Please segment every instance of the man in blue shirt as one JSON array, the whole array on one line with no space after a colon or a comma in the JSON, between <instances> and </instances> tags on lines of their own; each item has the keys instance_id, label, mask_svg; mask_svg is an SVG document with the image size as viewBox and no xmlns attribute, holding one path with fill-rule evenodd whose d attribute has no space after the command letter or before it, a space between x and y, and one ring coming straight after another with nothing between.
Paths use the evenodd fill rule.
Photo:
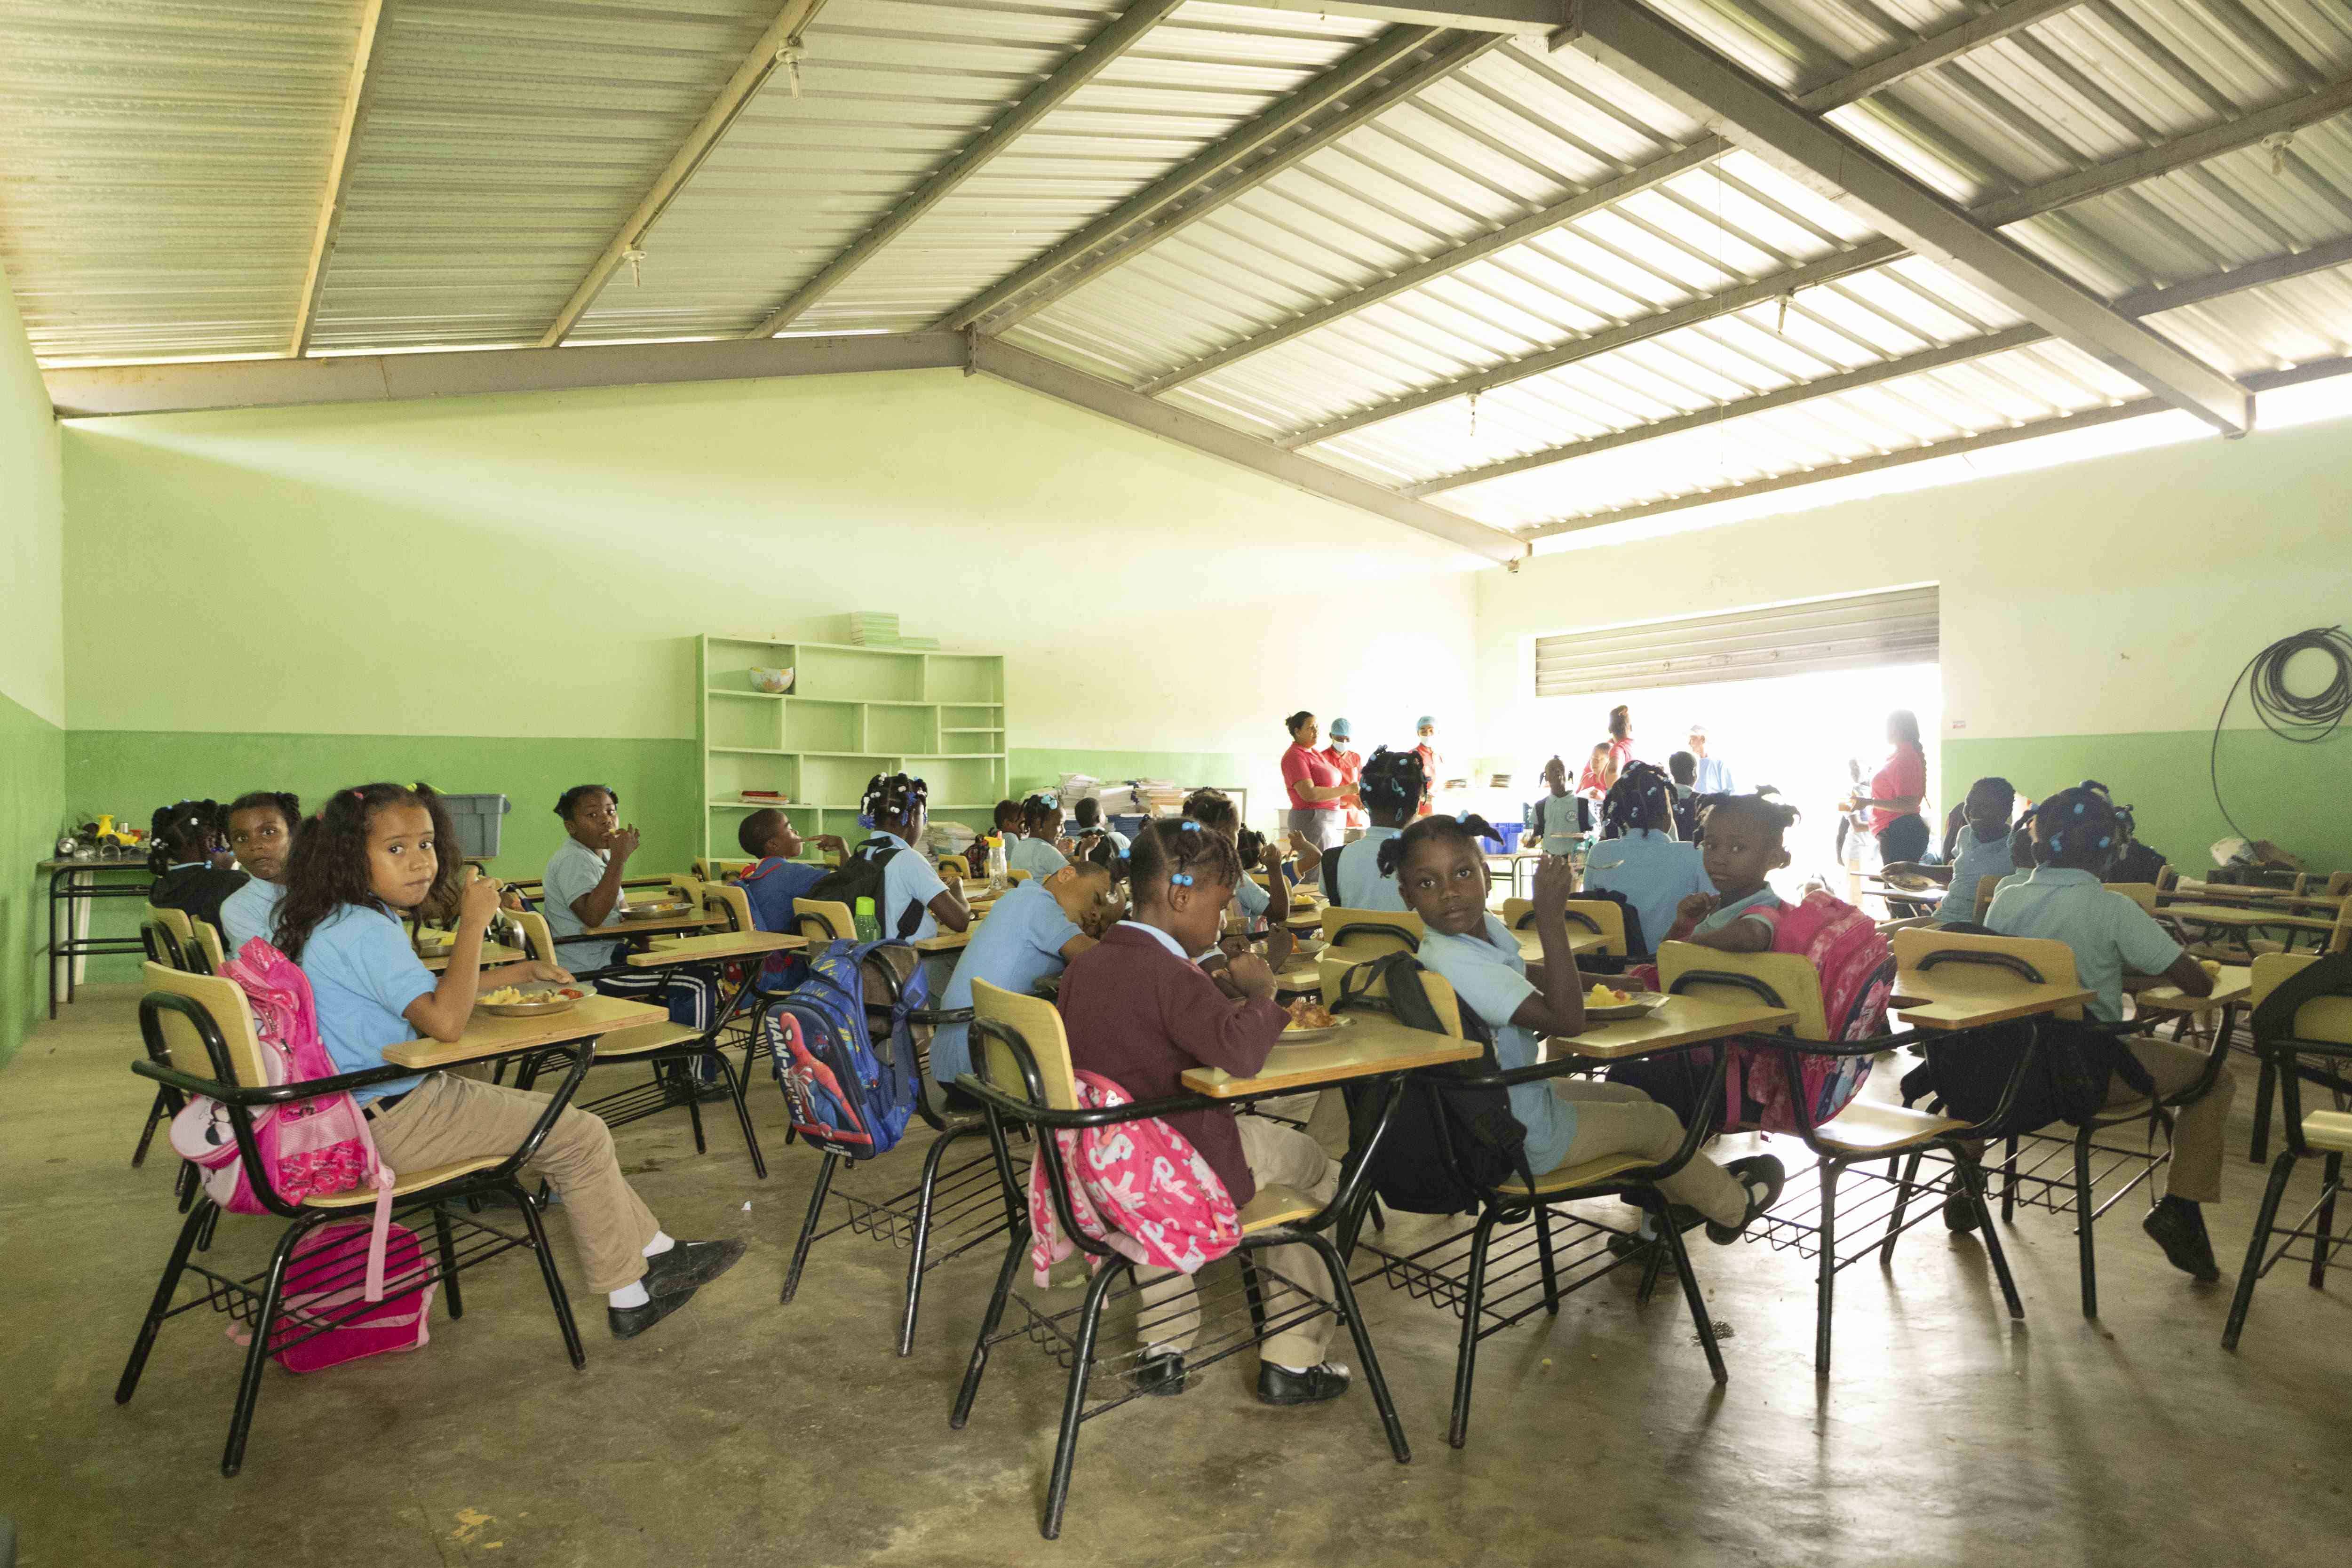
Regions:
<instances>
[{"instance_id":1,"label":"man in blue shirt","mask_svg":"<svg viewBox=\"0 0 2352 1568\"><path fill-rule=\"evenodd\" d=\"M1693 786L1699 795L1737 794L1738 789L1732 772L1725 762L1709 756L1707 749L1708 736L1704 725L1693 724L1688 731L1687 748L1696 761L1696 777Z\"/></svg>"}]
</instances>

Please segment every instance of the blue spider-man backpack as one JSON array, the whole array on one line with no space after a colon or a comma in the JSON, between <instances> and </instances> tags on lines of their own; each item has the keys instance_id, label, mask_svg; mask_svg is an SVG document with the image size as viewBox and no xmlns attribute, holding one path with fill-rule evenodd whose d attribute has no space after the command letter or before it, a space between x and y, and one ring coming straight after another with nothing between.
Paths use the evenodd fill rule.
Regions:
<instances>
[{"instance_id":1,"label":"blue spider-man backpack","mask_svg":"<svg viewBox=\"0 0 2352 1568\"><path fill-rule=\"evenodd\" d=\"M914 953L904 943L864 943L837 940L810 959L808 977L765 1009L761 1025L796 1133L814 1146L856 1161L874 1158L895 1148L914 1111L922 1070L908 1016L928 1001L927 981ZM868 999L866 984L868 958L887 980L888 998ZM887 1013L888 1029L877 1041L869 1028L869 1005L877 1016Z\"/></svg>"}]
</instances>

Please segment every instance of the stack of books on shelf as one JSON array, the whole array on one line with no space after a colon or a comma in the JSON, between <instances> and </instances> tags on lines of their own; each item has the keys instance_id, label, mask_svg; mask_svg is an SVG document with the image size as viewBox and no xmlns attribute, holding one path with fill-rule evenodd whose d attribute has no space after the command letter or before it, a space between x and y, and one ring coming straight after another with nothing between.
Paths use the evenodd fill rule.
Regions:
<instances>
[{"instance_id":1,"label":"stack of books on shelf","mask_svg":"<svg viewBox=\"0 0 2352 1568\"><path fill-rule=\"evenodd\" d=\"M863 646L896 646L899 640L898 615L887 612L853 612L845 616L845 640L852 644Z\"/></svg>"}]
</instances>

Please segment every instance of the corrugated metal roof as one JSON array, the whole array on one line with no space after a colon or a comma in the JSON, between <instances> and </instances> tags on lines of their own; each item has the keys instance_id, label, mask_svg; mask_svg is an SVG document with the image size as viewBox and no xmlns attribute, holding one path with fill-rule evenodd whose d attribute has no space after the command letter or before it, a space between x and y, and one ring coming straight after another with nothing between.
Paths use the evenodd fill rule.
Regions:
<instances>
[{"instance_id":1,"label":"corrugated metal roof","mask_svg":"<svg viewBox=\"0 0 2352 1568\"><path fill-rule=\"evenodd\" d=\"M1906 256L1855 216L1573 51L1523 38L1471 55L1443 32L1409 46L1378 22L1192 1L1148 33L790 323L791 331L910 331L949 316L1268 111L1311 95L1342 63L1394 44L1397 64L1151 216L1107 232L1028 304L982 315L1010 342L1493 524L1534 526L2116 405L2142 389L1932 261ZM2232 375L2352 354L2352 271L2332 260L2352 233L2352 10L2343 0L2031 0L2007 21L1982 0L1648 0L1664 15L2075 280ZM292 321L360 1L18 0L0 15L0 244L45 361L280 352ZM527 342L539 337L779 9L778 0L399 0L390 13L316 339L328 351ZM748 332L1116 20L1120 0L828 0L803 33L800 70L772 75L645 238L642 277L615 273L570 342ZM2008 32L1885 83L1948 28L1997 24Z\"/></svg>"},{"instance_id":2,"label":"corrugated metal roof","mask_svg":"<svg viewBox=\"0 0 2352 1568\"><path fill-rule=\"evenodd\" d=\"M0 10L0 246L35 352L46 363L281 353L289 341L359 16L359 0L290 0L231 7L177 0L13 0Z\"/></svg>"}]
</instances>

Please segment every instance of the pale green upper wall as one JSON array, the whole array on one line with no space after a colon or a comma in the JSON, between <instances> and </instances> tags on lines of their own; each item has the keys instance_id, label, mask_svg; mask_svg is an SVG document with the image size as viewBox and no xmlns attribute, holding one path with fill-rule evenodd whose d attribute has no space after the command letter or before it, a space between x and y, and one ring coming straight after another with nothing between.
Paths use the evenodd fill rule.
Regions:
<instances>
[{"instance_id":1,"label":"pale green upper wall","mask_svg":"<svg viewBox=\"0 0 2352 1568\"><path fill-rule=\"evenodd\" d=\"M1943 705L1948 734L1976 739L2210 730L2234 675L2266 643L2305 627L2340 623L2352 606L2352 423L2336 421L2226 441L2208 438L2060 467L1535 559L1516 575L1494 573L1478 577L1480 712L1490 734L1525 721L1531 700L1533 637L1927 582L1941 587ZM2241 701L2231 724L2252 724Z\"/></svg>"},{"instance_id":2,"label":"pale green upper wall","mask_svg":"<svg viewBox=\"0 0 2352 1568\"><path fill-rule=\"evenodd\" d=\"M1468 731L1474 559L1423 537L995 381L929 372L77 422L67 426L68 714L73 730L682 738L694 732L690 633L824 635L828 617L857 607L898 610L907 632L1006 654L1013 747L1239 753L1264 761L1245 784L1272 793L1285 714L1300 706L1353 717L1360 744L1409 735L1413 716L1434 709ZM126 563L157 588L125 593Z\"/></svg>"},{"instance_id":3,"label":"pale green upper wall","mask_svg":"<svg viewBox=\"0 0 2352 1568\"><path fill-rule=\"evenodd\" d=\"M42 720L62 727L66 711L62 608L62 499L59 431L4 268L0 268L0 590L6 607L0 615L0 692Z\"/></svg>"}]
</instances>

